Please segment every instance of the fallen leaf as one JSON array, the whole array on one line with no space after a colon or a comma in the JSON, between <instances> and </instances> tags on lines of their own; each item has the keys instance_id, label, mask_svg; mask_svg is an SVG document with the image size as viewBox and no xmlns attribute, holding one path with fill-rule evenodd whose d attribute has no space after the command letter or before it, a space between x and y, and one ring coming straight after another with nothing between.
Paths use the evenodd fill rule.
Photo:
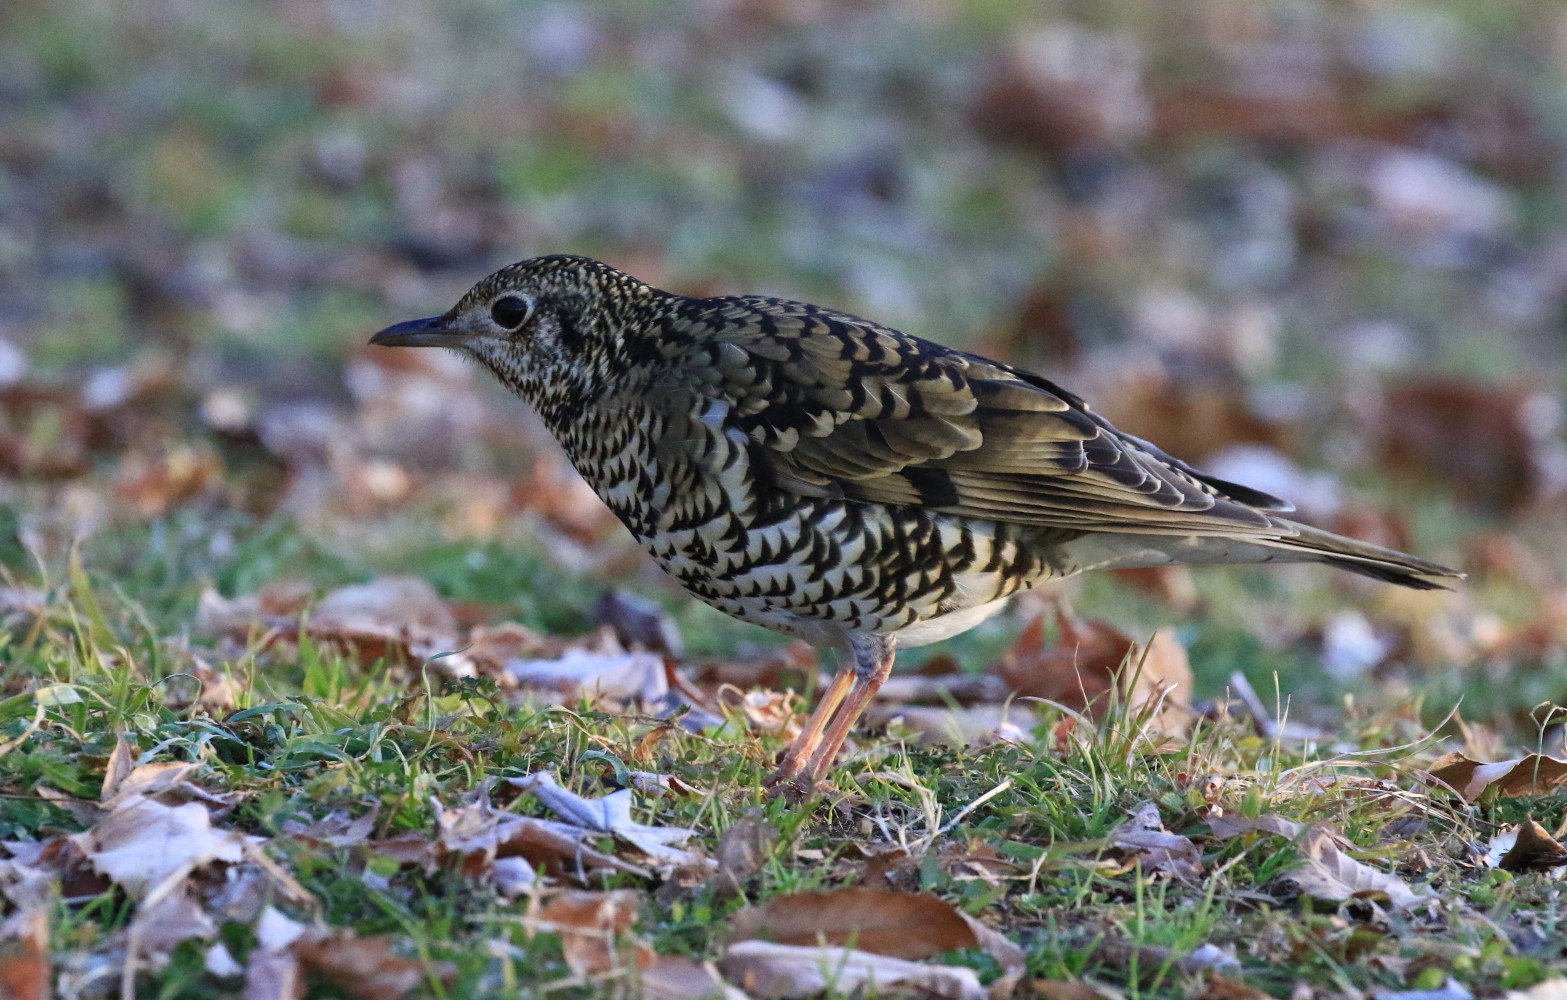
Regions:
<instances>
[{"instance_id":1,"label":"fallen leaf","mask_svg":"<svg viewBox=\"0 0 1567 1000\"><path fill-rule=\"evenodd\" d=\"M261 843L261 838L213 828L207 808L194 802L171 807L137 795L121 801L120 805L91 830L76 835L96 870L124 888L132 898L139 898L181 870L188 871L211 862L239 863L249 845Z\"/></svg>"},{"instance_id":2,"label":"fallen leaf","mask_svg":"<svg viewBox=\"0 0 1567 1000\"><path fill-rule=\"evenodd\" d=\"M307 973L326 979L347 995L365 1000L395 1000L425 982L430 975L445 977L452 971L443 964L434 965L392 954L395 939L390 935L357 936L352 930L306 926L270 906L262 910L255 924L256 947L249 953L244 1000L295 1000L303 995ZM208 954L208 963L227 970L233 956Z\"/></svg>"},{"instance_id":3,"label":"fallen leaf","mask_svg":"<svg viewBox=\"0 0 1567 1000\"><path fill-rule=\"evenodd\" d=\"M503 866L497 874L496 862L511 857L525 859L530 865L573 877L590 870L609 869L647 877L649 872L595 849L586 842L596 833L571 824L518 816L494 808L487 797L481 796L474 801L449 810L434 802L438 834L436 840L443 857L456 859L458 869L470 879L498 878L513 887L525 876L514 866ZM423 861L420 845L409 841L407 847L414 864ZM394 853L392 844L385 842L375 847L380 853Z\"/></svg>"},{"instance_id":4,"label":"fallen leaf","mask_svg":"<svg viewBox=\"0 0 1567 1000\"><path fill-rule=\"evenodd\" d=\"M380 800L376 798L365 812L356 819L350 820L345 812L335 811L308 824L301 823L296 820L287 820L282 825L282 830L293 838L333 847L348 847L363 844L373 831L380 812Z\"/></svg>"},{"instance_id":5,"label":"fallen leaf","mask_svg":"<svg viewBox=\"0 0 1567 1000\"><path fill-rule=\"evenodd\" d=\"M948 951L978 947L993 956L1009 976L1022 974L1024 953L1007 939L934 895L893 891L853 885L842 889L777 896L759 905L742 909L730 919L730 938L738 939L764 936L785 945L851 945L861 951L905 959L920 959Z\"/></svg>"},{"instance_id":6,"label":"fallen leaf","mask_svg":"<svg viewBox=\"0 0 1567 1000\"><path fill-rule=\"evenodd\" d=\"M1365 425L1381 431L1382 466L1397 473L1439 481L1471 502L1503 510L1515 509L1539 495L1549 478L1542 451L1560 431L1559 405L1540 386L1524 383L1496 384L1442 377L1400 382L1387 388L1377 411Z\"/></svg>"},{"instance_id":7,"label":"fallen leaf","mask_svg":"<svg viewBox=\"0 0 1567 1000\"><path fill-rule=\"evenodd\" d=\"M489 877L502 897L509 900L532 889L537 882L538 876L533 866L524 856L508 856L494 859Z\"/></svg>"},{"instance_id":8,"label":"fallen leaf","mask_svg":"<svg viewBox=\"0 0 1567 1000\"><path fill-rule=\"evenodd\" d=\"M1306 894L1325 900L1340 901L1354 897L1385 896L1396 907L1407 909L1427 900L1428 895L1418 894L1399 878L1379 871L1349 857L1344 851L1347 841L1329 829L1309 826L1273 816L1265 816L1255 819L1220 815L1207 818L1214 839L1223 840L1251 831L1263 832L1293 840L1305 859L1304 863L1285 873Z\"/></svg>"},{"instance_id":9,"label":"fallen leaf","mask_svg":"<svg viewBox=\"0 0 1567 1000\"><path fill-rule=\"evenodd\" d=\"M609 626L624 649L646 651L679 658L684 655L684 644L674 620L660 605L648 598L617 588L602 592L594 603L593 618L595 625Z\"/></svg>"},{"instance_id":10,"label":"fallen leaf","mask_svg":"<svg viewBox=\"0 0 1567 1000\"><path fill-rule=\"evenodd\" d=\"M424 983L429 975L429 967L422 961L397 956L392 953L394 937L386 934L358 937L351 931L344 930L323 934L308 934L294 945L294 953L307 971L328 980L349 996L372 1000L395 1000Z\"/></svg>"},{"instance_id":11,"label":"fallen leaf","mask_svg":"<svg viewBox=\"0 0 1567 1000\"><path fill-rule=\"evenodd\" d=\"M141 949L148 954L166 954L185 941L190 939L209 940L217 934L217 925L188 891L177 891L165 895L151 904L138 907L132 927Z\"/></svg>"},{"instance_id":12,"label":"fallen leaf","mask_svg":"<svg viewBox=\"0 0 1567 1000\"><path fill-rule=\"evenodd\" d=\"M677 849L673 845L683 844L697 832L689 828L648 826L631 820L632 792L624 788L598 799L587 799L560 786L549 771L540 771L521 778L506 779L506 784L519 790L532 793L548 808L570 824L591 831L610 834L635 848L656 861L667 864L690 863L695 859L691 852Z\"/></svg>"},{"instance_id":13,"label":"fallen leaf","mask_svg":"<svg viewBox=\"0 0 1567 1000\"><path fill-rule=\"evenodd\" d=\"M1029 995L1046 1000L1119 1000L1119 994L1102 991L1088 983L1080 980L1064 980L1036 979L1029 982Z\"/></svg>"},{"instance_id":14,"label":"fallen leaf","mask_svg":"<svg viewBox=\"0 0 1567 1000\"><path fill-rule=\"evenodd\" d=\"M506 661L502 666L517 687L551 693L564 702L582 698L601 703L613 711L637 704L657 707L669 694L663 655L647 652L596 652L584 649L568 649L556 659L518 659Z\"/></svg>"},{"instance_id":15,"label":"fallen leaf","mask_svg":"<svg viewBox=\"0 0 1567 1000\"><path fill-rule=\"evenodd\" d=\"M1487 859L1494 859L1494 867L1516 872L1545 870L1567 865L1567 849L1557 841L1533 818L1493 838Z\"/></svg>"},{"instance_id":16,"label":"fallen leaf","mask_svg":"<svg viewBox=\"0 0 1567 1000\"><path fill-rule=\"evenodd\" d=\"M1305 825L1269 814L1253 819L1238 815L1222 814L1208 817L1206 821L1214 838L1223 841L1246 832L1263 832L1288 838L1293 840L1301 838L1308 829Z\"/></svg>"},{"instance_id":17,"label":"fallen leaf","mask_svg":"<svg viewBox=\"0 0 1567 1000\"><path fill-rule=\"evenodd\" d=\"M1425 990L1375 990L1371 992L1372 1000L1473 1000L1474 994L1464 985L1449 977L1440 988Z\"/></svg>"},{"instance_id":18,"label":"fallen leaf","mask_svg":"<svg viewBox=\"0 0 1567 1000\"><path fill-rule=\"evenodd\" d=\"M640 971L638 982L645 1000L746 1000L745 994L722 981L714 967L709 963L699 964L681 956L658 956L645 968Z\"/></svg>"},{"instance_id":19,"label":"fallen leaf","mask_svg":"<svg viewBox=\"0 0 1567 1000\"><path fill-rule=\"evenodd\" d=\"M987 61L991 68L969 113L970 124L988 139L1026 146L1049 156L1122 149L1146 138L1153 124L1153 108L1142 78L1140 49L1132 39L1061 21L1018 34L1005 50Z\"/></svg>"},{"instance_id":20,"label":"fallen leaf","mask_svg":"<svg viewBox=\"0 0 1567 1000\"><path fill-rule=\"evenodd\" d=\"M1461 753L1451 753L1435 761L1429 770L1429 778L1452 789L1468 802L1476 801L1490 788L1502 796L1542 795L1567 785L1567 761L1539 754L1532 754L1522 758L1486 764L1474 761Z\"/></svg>"},{"instance_id":21,"label":"fallen leaf","mask_svg":"<svg viewBox=\"0 0 1567 1000\"><path fill-rule=\"evenodd\" d=\"M246 958L244 1000L299 1000L304 994L305 982L302 968L291 947L304 935L305 927L268 905L262 912L256 924L257 945Z\"/></svg>"},{"instance_id":22,"label":"fallen leaf","mask_svg":"<svg viewBox=\"0 0 1567 1000\"><path fill-rule=\"evenodd\" d=\"M934 1000L986 1000L987 992L972 969L919 963L867 952L835 947L810 947L749 940L730 945L717 965L726 979L736 983L745 994L757 997L812 997L831 990L834 995L853 995L862 990L877 995L893 987L903 987L912 994Z\"/></svg>"},{"instance_id":23,"label":"fallen leaf","mask_svg":"<svg viewBox=\"0 0 1567 1000\"><path fill-rule=\"evenodd\" d=\"M779 830L766 820L760 811L753 809L719 835L716 853L717 869L712 878L723 892L736 893L742 891L745 883L762 868L779 838Z\"/></svg>"},{"instance_id":24,"label":"fallen leaf","mask_svg":"<svg viewBox=\"0 0 1567 1000\"><path fill-rule=\"evenodd\" d=\"M1140 650L1130 637L1104 622L1071 619L1058 607L1055 612L1059 635L1054 643L1045 646L1043 616L1038 616L1027 625L1017 641L993 668L1015 694L1039 699L1102 717L1115 699L1126 706L1126 715L1158 734L1177 737L1188 731L1194 718L1189 708L1193 679L1184 647L1167 630L1157 632Z\"/></svg>"},{"instance_id":25,"label":"fallen leaf","mask_svg":"<svg viewBox=\"0 0 1567 1000\"><path fill-rule=\"evenodd\" d=\"M917 732L920 743L958 747L982 747L1002 743L1026 744L1032 741L1031 730L1036 722L1032 709L1020 704L1008 703L953 708L924 706L875 706L867 715L868 719L886 725L898 723Z\"/></svg>"},{"instance_id":26,"label":"fallen leaf","mask_svg":"<svg viewBox=\"0 0 1567 1000\"><path fill-rule=\"evenodd\" d=\"M550 900L540 911L536 926L560 935L564 959L576 975L589 976L631 967L646 969L653 963L654 955L650 947L630 934L643 896L634 890L616 890L611 892L567 892Z\"/></svg>"},{"instance_id":27,"label":"fallen leaf","mask_svg":"<svg viewBox=\"0 0 1567 1000\"><path fill-rule=\"evenodd\" d=\"M1217 974L1213 974L1208 977L1201 990L1191 997L1191 1000L1271 1000L1271 994L1257 988Z\"/></svg>"},{"instance_id":28,"label":"fallen leaf","mask_svg":"<svg viewBox=\"0 0 1567 1000\"><path fill-rule=\"evenodd\" d=\"M196 630L201 634L247 643L254 633L261 635L264 647L282 640L296 641L301 630L314 642L339 646L352 652L362 662L369 663L388 659L413 663L460 648L456 619L429 583L420 578L391 576L330 591L306 614L308 593L290 585L278 585L260 593L229 599L210 589L201 594L196 615Z\"/></svg>"},{"instance_id":29,"label":"fallen leaf","mask_svg":"<svg viewBox=\"0 0 1567 1000\"><path fill-rule=\"evenodd\" d=\"M18 910L7 917L0 931L4 938L0 943L0 996L8 1000L48 1000L50 993L49 913L47 909L30 907Z\"/></svg>"},{"instance_id":30,"label":"fallen leaf","mask_svg":"<svg viewBox=\"0 0 1567 1000\"><path fill-rule=\"evenodd\" d=\"M109 784L109 775L106 774L104 791L108 793L102 800L103 807L112 810L133 797L149 798L179 788L189 796L212 801L212 797L206 795L194 786L185 786L185 779L202 765L198 762L159 762L135 767L116 777L111 791Z\"/></svg>"},{"instance_id":31,"label":"fallen leaf","mask_svg":"<svg viewBox=\"0 0 1567 1000\"><path fill-rule=\"evenodd\" d=\"M1567 1000L1567 978L1557 977L1540 982L1527 990L1509 990L1504 994L1505 1000Z\"/></svg>"},{"instance_id":32,"label":"fallen leaf","mask_svg":"<svg viewBox=\"0 0 1567 1000\"><path fill-rule=\"evenodd\" d=\"M1132 810L1130 818L1110 833L1111 844L1118 849L1136 856L1146 871L1159 871L1179 879L1194 881L1201 878L1203 871L1200 848L1187 837L1167 832L1164 828L1157 806L1152 801L1145 801Z\"/></svg>"},{"instance_id":33,"label":"fallen leaf","mask_svg":"<svg viewBox=\"0 0 1567 1000\"><path fill-rule=\"evenodd\" d=\"M166 515L171 509L201 497L218 486L224 471L219 457L207 446L172 445L148 450L138 449L124 452L114 476L114 497L146 519Z\"/></svg>"},{"instance_id":34,"label":"fallen leaf","mask_svg":"<svg viewBox=\"0 0 1567 1000\"><path fill-rule=\"evenodd\" d=\"M132 772L134 759L129 742L123 735L117 739L105 767L105 772L100 792L100 802L108 802L121 784Z\"/></svg>"},{"instance_id":35,"label":"fallen leaf","mask_svg":"<svg viewBox=\"0 0 1567 1000\"><path fill-rule=\"evenodd\" d=\"M764 936L781 944L810 945L821 943L853 946L861 950L899 958L919 959L943 952L978 946L977 938L961 914L948 903L935 896L859 887L777 896L761 904L742 909L731 918L730 936L736 940Z\"/></svg>"},{"instance_id":36,"label":"fallen leaf","mask_svg":"<svg viewBox=\"0 0 1567 1000\"><path fill-rule=\"evenodd\" d=\"M1424 901L1427 897L1416 893L1403 881L1395 876L1379 871L1351 858L1341 850L1329 833L1311 827L1297 844L1306 861L1285 874L1307 894L1323 900L1341 901L1356 897L1385 896L1392 905L1400 909L1410 909Z\"/></svg>"}]
</instances>

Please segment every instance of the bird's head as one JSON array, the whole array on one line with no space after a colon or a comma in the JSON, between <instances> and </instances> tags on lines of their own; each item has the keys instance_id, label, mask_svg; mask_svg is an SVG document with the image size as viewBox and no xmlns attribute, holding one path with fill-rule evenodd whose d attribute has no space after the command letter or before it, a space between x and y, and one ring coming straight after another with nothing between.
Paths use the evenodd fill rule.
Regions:
<instances>
[{"instance_id":1,"label":"bird's head","mask_svg":"<svg viewBox=\"0 0 1567 1000\"><path fill-rule=\"evenodd\" d=\"M400 323L378 332L370 341L373 345L453 348L486 366L507 386L542 408L552 403L561 407L583 403L618 370L624 368L624 354L638 350L626 342L637 326L632 319L658 291L626 274L588 257L558 255L532 258L501 269L478 282L444 315Z\"/></svg>"}]
</instances>

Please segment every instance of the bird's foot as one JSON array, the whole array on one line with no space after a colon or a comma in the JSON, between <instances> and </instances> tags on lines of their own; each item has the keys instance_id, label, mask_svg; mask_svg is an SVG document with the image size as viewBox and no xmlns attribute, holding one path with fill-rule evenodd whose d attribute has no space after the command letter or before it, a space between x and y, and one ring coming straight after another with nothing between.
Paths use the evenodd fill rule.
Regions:
<instances>
[{"instance_id":1,"label":"bird's foot","mask_svg":"<svg viewBox=\"0 0 1567 1000\"><path fill-rule=\"evenodd\" d=\"M836 790L828 782L818 779L814 779L808 774L783 775L781 770L768 776L763 783L765 797L770 800L781 798L792 803L800 803L815 797L832 793Z\"/></svg>"}]
</instances>

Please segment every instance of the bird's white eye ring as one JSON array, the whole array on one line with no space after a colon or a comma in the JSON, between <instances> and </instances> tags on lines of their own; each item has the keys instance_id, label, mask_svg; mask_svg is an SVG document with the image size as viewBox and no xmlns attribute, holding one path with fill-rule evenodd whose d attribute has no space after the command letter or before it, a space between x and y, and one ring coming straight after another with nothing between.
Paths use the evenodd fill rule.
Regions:
<instances>
[{"instance_id":1,"label":"bird's white eye ring","mask_svg":"<svg viewBox=\"0 0 1567 1000\"><path fill-rule=\"evenodd\" d=\"M502 328L508 330L516 330L525 322L531 313L533 306L531 299L515 295L505 295L494 301L491 306L490 313L492 321Z\"/></svg>"}]
</instances>

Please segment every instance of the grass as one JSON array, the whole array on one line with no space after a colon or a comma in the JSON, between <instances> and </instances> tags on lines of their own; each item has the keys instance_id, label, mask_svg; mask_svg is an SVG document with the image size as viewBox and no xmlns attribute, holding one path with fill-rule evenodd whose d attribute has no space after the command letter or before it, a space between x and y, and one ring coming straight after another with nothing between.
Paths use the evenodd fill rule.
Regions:
<instances>
[{"instance_id":1,"label":"grass","mask_svg":"<svg viewBox=\"0 0 1567 1000\"><path fill-rule=\"evenodd\" d=\"M1567 916L1561 882L1474 866L1466 857L1496 830L1531 816L1552 831L1567 825L1567 795L1466 805L1428 789L1414 775L1436 752L1410 704L1344 715L1335 750L1259 736L1247 720L1215 715L1183 743L1156 746L1123 711L1064 740L1048 712L1032 744L952 751L866 735L832 778L843 799L803 809L762 798L761 781L780 742L727 726L717 737L668 732L636 766L682 777L711 795L637 799L638 822L695 828L708 854L742 817L759 816L778 836L738 896L614 875L602 887L648 890L640 928L659 952L709 959L720 949L726 917L750 901L857 881L868 844L904 844L911 856L898 885L940 895L1002 931L1025 949L1030 977L1090 980L1139 998L1187 996L1209 977L1186 958L1209 943L1235 956L1221 976L1279 996L1304 983L1329 993L1432 987L1451 974L1479 994L1532 986L1567 968L1556 931ZM333 848L288 837L286 823L379 806L375 838L434 830L433 801L450 806L488 780L550 768L563 784L592 797L613 787L616 760L630 762L657 719L599 713L589 705L512 709L487 681L442 685L396 665L362 663L327 645L242 650L220 665L235 677L232 709L218 716L181 706L193 656L212 656L185 638L194 601L179 581L201 577L240 589L282 573L334 584L399 564L418 568L455 600L498 593L503 579L540 579L541 565L526 553L454 542L358 559L330 551L285 525L256 525L219 557L177 516L96 541L44 582L50 597L40 620L7 633L0 660L10 692L69 685L77 699L50 705L35 727L33 698L24 693L0 704L0 739L17 742L0 760L0 837L23 841L84 828L71 800L95 800L117 733L146 761L195 761L197 784L235 797L223 825L269 838L268 853L311 894L313 908L270 897L291 912L369 935L394 934L401 951L447 970L420 988L428 996L594 995L571 981L558 941L518 922L518 908L452 870L400 867L357 847ZM1254 833L1220 842L1207 833L1214 806L1229 814L1323 824L1349 837L1355 857L1434 890L1428 905L1406 915L1364 899L1329 905L1296 892L1287 875L1302 859L1288 840ZM1147 870L1111 847L1115 830L1138 802L1154 801L1167 828L1200 844L1205 878L1187 883ZM72 968L128 927L135 908L114 888L87 899L58 900L50 911L51 940L62 968ZM202 969L202 948L188 941L145 986L156 997L202 997L236 985ZM501 609L543 627L572 628L594 583L580 580L539 585L527 603ZM1257 647L1234 631L1197 622L1187 628L1196 660L1255 665ZM221 938L243 965L255 942L250 920L222 921ZM948 958L995 977L995 962L975 952ZM509 808L542 815L538 803L524 796Z\"/></svg>"}]
</instances>

